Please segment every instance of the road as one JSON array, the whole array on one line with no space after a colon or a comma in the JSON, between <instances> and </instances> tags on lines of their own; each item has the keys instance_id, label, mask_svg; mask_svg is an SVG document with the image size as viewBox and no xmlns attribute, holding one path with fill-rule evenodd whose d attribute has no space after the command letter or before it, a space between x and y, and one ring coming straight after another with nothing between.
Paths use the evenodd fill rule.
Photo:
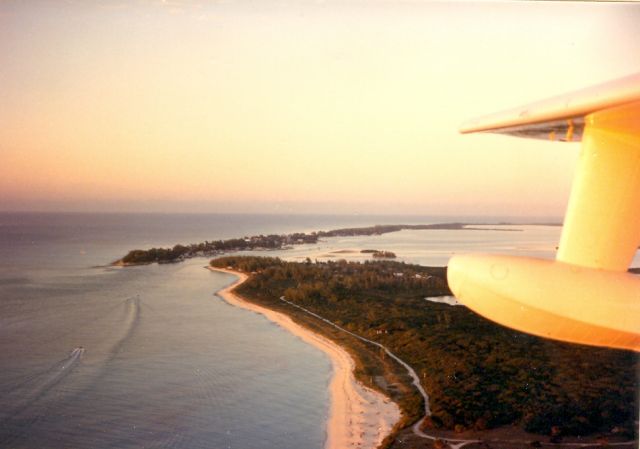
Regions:
<instances>
[{"instance_id":1,"label":"road","mask_svg":"<svg viewBox=\"0 0 640 449\"><path fill-rule=\"evenodd\" d=\"M427 434L420 429L420 425L424 418L431 415L429 397L420 382L417 374L411 366L392 352L385 346L379 343L366 338L352 332L321 316L311 311L288 300L284 296L280 296L281 301L298 309L324 322L329 325L362 341L382 349L387 355L396 361L406 369L412 380L412 383L423 398L424 402L424 416L415 423L412 428L413 432L416 436L434 441L440 440L452 449L459 449L468 444L481 442L481 440L440 438L436 436Z\"/></svg>"},{"instance_id":2,"label":"road","mask_svg":"<svg viewBox=\"0 0 640 449\"><path fill-rule=\"evenodd\" d=\"M375 346L385 351L388 356L392 358L405 368L412 380L413 384L424 400L424 416L420 419L412 426L412 430L415 435L421 438L434 441L439 440L452 449L459 449L469 444L486 442L489 443L506 443L529 444L531 441L523 440L489 440L467 439L455 439L442 437L428 434L419 428L424 418L431 415L430 404L428 395L420 383L418 375L410 365L393 353L383 345L354 333L319 315L311 311L288 300L284 296L280 296L280 300L324 322L329 325L362 341ZM549 443L541 442L541 446L566 447L588 447L601 446L596 442L566 443ZM627 441L625 442L615 442L607 443L607 446L628 446L635 443L634 441Z\"/></svg>"}]
</instances>

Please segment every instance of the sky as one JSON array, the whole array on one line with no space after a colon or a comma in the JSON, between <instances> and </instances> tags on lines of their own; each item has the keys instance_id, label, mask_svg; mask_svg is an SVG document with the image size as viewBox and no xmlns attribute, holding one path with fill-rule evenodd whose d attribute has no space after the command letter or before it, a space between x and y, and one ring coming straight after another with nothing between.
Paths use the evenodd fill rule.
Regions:
<instances>
[{"instance_id":1,"label":"sky","mask_svg":"<svg viewBox=\"0 0 640 449\"><path fill-rule=\"evenodd\" d=\"M538 141L490 134L460 135L457 130L463 121L640 71L640 4L615 3L543 2L303 1L180 1L176 0L90 1L36 1L0 0L0 211L48 211L391 214L479 216L563 217L580 144Z\"/></svg>"}]
</instances>

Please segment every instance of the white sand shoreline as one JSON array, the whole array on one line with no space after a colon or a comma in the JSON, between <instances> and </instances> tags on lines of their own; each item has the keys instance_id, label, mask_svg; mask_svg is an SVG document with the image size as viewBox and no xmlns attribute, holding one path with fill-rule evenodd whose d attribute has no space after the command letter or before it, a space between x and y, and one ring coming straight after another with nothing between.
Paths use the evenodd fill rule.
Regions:
<instances>
[{"instance_id":1,"label":"white sand shoreline","mask_svg":"<svg viewBox=\"0 0 640 449\"><path fill-rule=\"evenodd\" d=\"M230 270L208 267L213 271L228 273L239 277L238 281L217 292L224 300L233 305L265 315L269 319L303 340L326 353L332 361L333 373L330 388L331 405L327 424L325 449L376 449L400 419L400 411L397 405L387 397L380 393L364 386L355 379L353 372L355 366L352 358L343 348L332 341L297 324L287 315L255 304L247 301L232 292L235 287L246 280L248 276L243 273Z\"/></svg>"}]
</instances>

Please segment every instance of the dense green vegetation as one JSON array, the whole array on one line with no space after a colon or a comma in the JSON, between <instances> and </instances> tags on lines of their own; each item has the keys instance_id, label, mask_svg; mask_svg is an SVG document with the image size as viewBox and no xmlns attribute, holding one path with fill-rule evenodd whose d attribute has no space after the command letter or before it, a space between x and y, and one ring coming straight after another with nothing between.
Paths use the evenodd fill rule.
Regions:
<instances>
[{"instance_id":1,"label":"dense green vegetation","mask_svg":"<svg viewBox=\"0 0 640 449\"><path fill-rule=\"evenodd\" d=\"M211 261L212 267L228 267L254 274L237 289L240 294L269 307L283 309L295 316L295 309L278 301L281 296L327 318L345 328L384 345L414 367L430 396L433 414L427 425L450 429L474 428L478 430L514 423L533 433L549 434L554 426L564 434L580 435L613 431L630 436L636 434L638 414L636 393L637 389L638 356L631 352L589 347L546 340L511 330L486 320L465 308L425 301L425 297L450 294L446 282L446 269L441 267L424 267L388 261L349 263L342 261L322 263L294 263L272 258L244 257L225 257ZM350 347L357 350L356 359L362 363L376 363L381 359L365 352L373 350L354 343ZM421 404L406 394L401 406L414 417ZM365 367L360 374L376 371L373 367ZM321 323L310 324L322 328Z\"/></svg>"},{"instance_id":2,"label":"dense green vegetation","mask_svg":"<svg viewBox=\"0 0 640 449\"><path fill-rule=\"evenodd\" d=\"M280 249L286 246L307 243L316 243L318 238L316 234L295 233L286 235L260 235L250 237L211 241L206 241L198 244L176 245L172 248L153 248L146 250L132 250L116 263L127 265L133 265L153 263L165 263L178 262L187 258L201 256L212 256L226 252L260 249Z\"/></svg>"}]
</instances>

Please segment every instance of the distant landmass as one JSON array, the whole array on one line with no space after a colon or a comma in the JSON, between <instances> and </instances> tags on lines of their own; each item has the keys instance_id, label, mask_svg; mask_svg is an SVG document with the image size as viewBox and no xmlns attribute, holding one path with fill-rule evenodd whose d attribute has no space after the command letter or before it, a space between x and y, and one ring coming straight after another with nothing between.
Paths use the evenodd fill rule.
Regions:
<instances>
[{"instance_id":1,"label":"distant landmass","mask_svg":"<svg viewBox=\"0 0 640 449\"><path fill-rule=\"evenodd\" d=\"M365 254L370 253L373 258L386 259L393 259L397 257L396 254L390 251L376 250L360 250L362 251L360 252Z\"/></svg>"},{"instance_id":2,"label":"distant landmass","mask_svg":"<svg viewBox=\"0 0 640 449\"><path fill-rule=\"evenodd\" d=\"M438 224L430 224L408 225L404 224L390 225L377 225L368 227L346 228L308 233L302 233L261 235L223 240L206 241L201 243L184 245L178 244L171 248L153 248L144 250L138 249L132 250L122 258L114 262L115 265L128 266L155 263L173 263L194 257L207 257L218 256L225 253L246 250L269 250L284 249L293 245L314 244L324 237L340 237L378 235L405 230L481 230L520 231L516 229L510 229L485 227L479 228L480 224L456 223L442 223ZM496 223L481 226L500 226L509 225L508 223ZM374 257L386 257L381 254Z\"/></svg>"},{"instance_id":3,"label":"distant landmass","mask_svg":"<svg viewBox=\"0 0 640 449\"><path fill-rule=\"evenodd\" d=\"M392 259L396 258L396 254L390 251L377 251L372 254L373 259L374 258L387 259Z\"/></svg>"}]
</instances>

